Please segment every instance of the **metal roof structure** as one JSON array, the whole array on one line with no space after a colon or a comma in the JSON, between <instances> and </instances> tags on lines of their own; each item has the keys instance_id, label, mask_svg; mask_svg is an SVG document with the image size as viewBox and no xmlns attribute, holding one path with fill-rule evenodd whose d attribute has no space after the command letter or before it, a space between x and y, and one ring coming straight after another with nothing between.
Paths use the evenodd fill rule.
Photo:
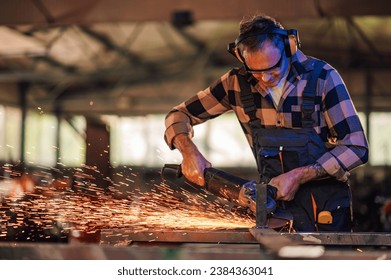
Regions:
<instances>
[{"instance_id":1,"label":"metal roof structure","mask_svg":"<svg viewBox=\"0 0 391 280\"><path fill-rule=\"evenodd\" d=\"M359 111L391 111L391 95L389 91L391 78L391 2L384 0L364 1L312 0L243 1L225 0L204 1L171 0L165 1L151 0L137 1L115 0L17 0L0 3L0 104L41 108L47 112L64 112L72 114L98 114L141 115L153 113L165 113L173 106L202 89L232 67L240 65L226 51L226 45L235 39L238 33L239 21L245 16L260 12L276 17L286 28L296 28L299 32L305 54L326 60L340 72Z\"/></svg>"}]
</instances>

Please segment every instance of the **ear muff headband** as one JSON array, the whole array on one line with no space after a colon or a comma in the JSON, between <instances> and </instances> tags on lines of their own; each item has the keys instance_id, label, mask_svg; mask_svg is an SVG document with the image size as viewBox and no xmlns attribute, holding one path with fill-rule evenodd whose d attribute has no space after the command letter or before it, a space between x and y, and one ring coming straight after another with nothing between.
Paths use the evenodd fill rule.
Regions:
<instances>
[{"instance_id":1,"label":"ear muff headband","mask_svg":"<svg viewBox=\"0 0 391 280\"><path fill-rule=\"evenodd\" d=\"M283 38L285 51L287 56L290 57L296 53L298 46L300 49L300 42L297 29L293 29L287 30L275 27L273 27L268 29L261 31L260 30L241 35L236 39L234 43L230 43L228 46L228 51L236 57L240 62L244 63L243 55L242 56L238 47L237 48L238 44L248 38L266 34L274 34L281 35Z\"/></svg>"}]
</instances>

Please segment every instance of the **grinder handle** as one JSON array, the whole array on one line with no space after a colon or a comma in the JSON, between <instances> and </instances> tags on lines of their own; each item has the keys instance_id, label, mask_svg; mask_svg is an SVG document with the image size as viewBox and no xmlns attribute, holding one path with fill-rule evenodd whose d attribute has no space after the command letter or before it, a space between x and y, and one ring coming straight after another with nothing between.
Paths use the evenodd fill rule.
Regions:
<instances>
[{"instance_id":1,"label":"grinder handle","mask_svg":"<svg viewBox=\"0 0 391 280\"><path fill-rule=\"evenodd\" d=\"M211 168L207 168L205 171L206 178L207 177L211 176L212 177L216 174L222 174L225 178L229 177L229 180L234 181L240 185L242 185L247 181L241 178L235 176L229 175L217 169ZM164 178L165 171L163 170L167 169L174 170L177 178L181 178L183 175L182 171L181 166L180 164L165 164L161 172ZM278 189L273 186L267 184L267 193L271 198L276 199Z\"/></svg>"}]
</instances>

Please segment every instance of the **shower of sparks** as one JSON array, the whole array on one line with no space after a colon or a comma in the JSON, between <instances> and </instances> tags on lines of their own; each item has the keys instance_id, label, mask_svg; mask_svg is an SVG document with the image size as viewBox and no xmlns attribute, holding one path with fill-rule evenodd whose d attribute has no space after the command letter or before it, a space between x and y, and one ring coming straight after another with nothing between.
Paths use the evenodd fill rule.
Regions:
<instances>
[{"instance_id":1,"label":"shower of sparks","mask_svg":"<svg viewBox=\"0 0 391 280\"><path fill-rule=\"evenodd\" d=\"M83 174L80 169L78 173L73 176L80 181L69 188L70 179L65 176L56 183L39 186L35 185L34 191L17 196L7 197L0 191L0 240L6 238L11 233L19 235L26 234L25 239L34 241L34 236L48 239L67 234L72 231L79 231L87 233L93 233L100 229L132 229L136 232L160 229L169 230L212 230L254 227L255 223L254 218L241 212L230 211L218 200L210 199L205 193L189 191L190 186L176 186L172 188L169 182L154 183L145 190L141 190L134 187L134 180L119 173L115 174L122 180L112 185L107 192L92 183L85 183L85 179L91 179L91 175ZM130 177L135 178L138 174L132 173ZM125 188L132 191L118 191ZM49 180L41 180L45 183Z\"/></svg>"}]
</instances>

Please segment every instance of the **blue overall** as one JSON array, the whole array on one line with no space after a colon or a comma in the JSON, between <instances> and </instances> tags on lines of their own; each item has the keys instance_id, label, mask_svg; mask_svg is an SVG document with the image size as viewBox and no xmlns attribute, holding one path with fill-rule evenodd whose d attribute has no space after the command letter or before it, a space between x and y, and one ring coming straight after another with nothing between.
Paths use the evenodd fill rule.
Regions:
<instances>
[{"instance_id":1,"label":"blue overall","mask_svg":"<svg viewBox=\"0 0 391 280\"><path fill-rule=\"evenodd\" d=\"M302 128L297 129L277 128L266 128L262 126L260 120L255 116L256 110L253 94L248 81L251 77L238 75L241 89L241 99L245 112L250 118L249 124L251 128L254 154L260 176L260 183L268 183L272 178L296 168L313 164L328 150L314 128L314 122L312 115L314 111L317 79L323 66L323 62L318 62L312 71L307 73L310 77L303 92L302 107ZM294 219L293 228L297 231L305 232L322 231L351 231L352 224L351 207L351 192L347 182L341 182L333 178L329 177L325 179L311 181L300 186L292 201L278 201L278 205L292 214ZM332 223L318 223L318 214L325 210L330 212L332 216Z\"/></svg>"}]
</instances>

